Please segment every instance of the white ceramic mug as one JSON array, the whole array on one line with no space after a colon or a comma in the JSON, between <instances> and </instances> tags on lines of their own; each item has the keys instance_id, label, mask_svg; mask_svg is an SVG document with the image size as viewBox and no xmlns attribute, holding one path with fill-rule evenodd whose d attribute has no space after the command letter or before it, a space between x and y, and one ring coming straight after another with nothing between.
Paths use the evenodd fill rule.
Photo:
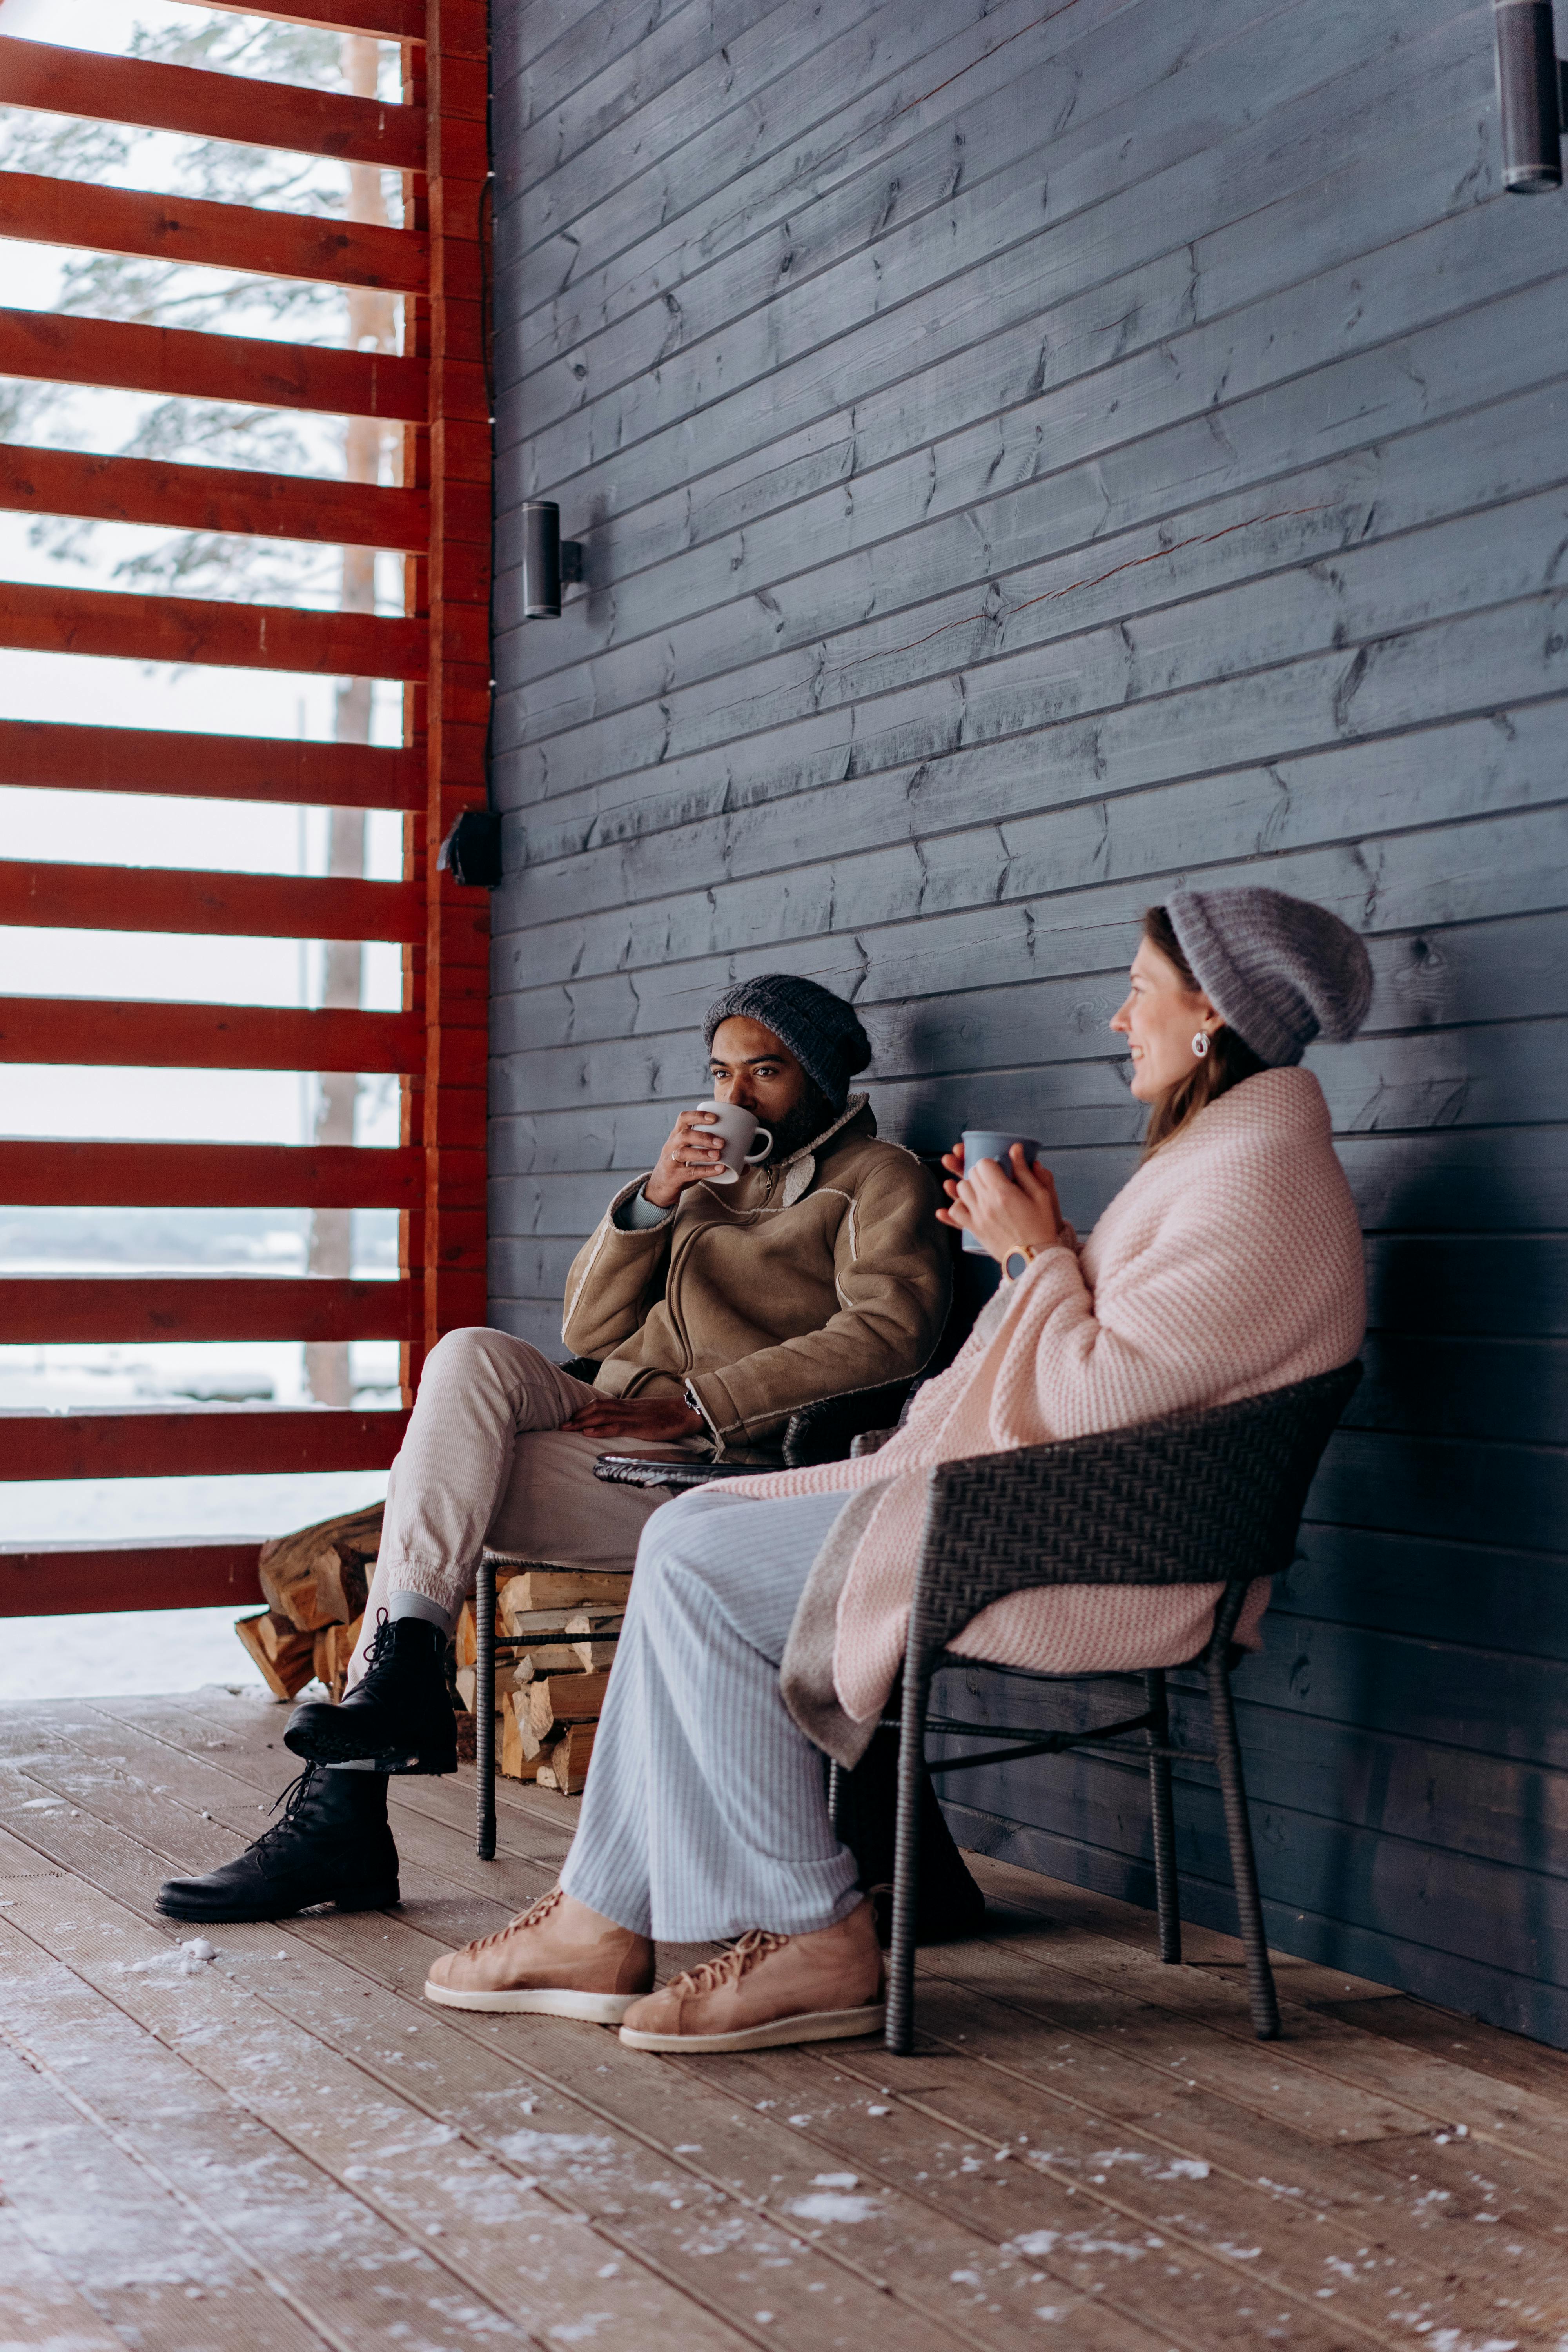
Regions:
<instances>
[{"instance_id":1,"label":"white ceramic mug","mask_svg":"<svg viewBox=\"0 0 1568 2352\"><path fill-rule=\"evenodd\" d=\"M760 1125L753 1115L739 1106L710 1099L694 1107L711 1122L709 1132L716 1136L722 1149L722 1163L704 1181L720 1185L734 1184L744 1169L756 1166L768 1157L774 1146L771 1131Z\"/></svg>"}]
</instances>

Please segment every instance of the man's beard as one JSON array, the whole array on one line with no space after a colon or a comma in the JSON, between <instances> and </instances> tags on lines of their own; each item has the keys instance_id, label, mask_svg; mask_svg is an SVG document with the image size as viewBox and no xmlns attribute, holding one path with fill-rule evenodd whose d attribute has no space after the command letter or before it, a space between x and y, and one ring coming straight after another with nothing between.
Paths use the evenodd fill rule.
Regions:
<instances>
[{"instance_id":1,"label":"man's beard","mask_svg":"<svg viewBox=\"0 0 1568 2352\"><path fill-rule=\"evenodd\" d=\"M803 1094L792 1110L772 1125L773 1149L765 1164L776 1166L785 1161L827 1129L843 1113L809 1080Z\"/></svg>"}]
</instances>

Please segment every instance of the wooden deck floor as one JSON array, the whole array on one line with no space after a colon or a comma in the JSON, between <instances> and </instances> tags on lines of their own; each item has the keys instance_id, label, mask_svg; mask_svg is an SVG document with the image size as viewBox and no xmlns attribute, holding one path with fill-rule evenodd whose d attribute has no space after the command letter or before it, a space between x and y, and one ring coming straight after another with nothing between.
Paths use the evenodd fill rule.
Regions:
<instances>
[{"instance_id":1,"label":"wooden deck floor","mask_svg":"<svg viewBox=\"0 0 1568 2352\"><path fill-rule=\"evenodd\" d=\"M980 1864L994 1907L987 1939L924 1956L920 2054L896 2063L874 2044L675 2063L627 2052L606 2032L561 2022L442 2015L418 1999L436 1951L490 1927L552 1882L576 1807L536 1790L505 1789L499 1862L474 1858L468 1780L405 1783L395 1800L405 1901L397 1912L215 1930L216 1959L194 1960L151 1906L160 1878L228 1856L291 1773L277 1706L211 1690L187 1699L54 1703L0 1710L0 2343L84 2351L253 2347L430 2352L490 2341L601 2352L867 2352L1057 2346L1068 2352L1200 2352L1255 2343L1495 2352L1568 2336L1568 2059L1363 1983L1282 1960L1287 2040L1267 2048L1251 2040L1230 1942L1194 1932L1184 1968L1158 1966L1146 1915L1011 1869Z\"/></svg>"}]
</instances>

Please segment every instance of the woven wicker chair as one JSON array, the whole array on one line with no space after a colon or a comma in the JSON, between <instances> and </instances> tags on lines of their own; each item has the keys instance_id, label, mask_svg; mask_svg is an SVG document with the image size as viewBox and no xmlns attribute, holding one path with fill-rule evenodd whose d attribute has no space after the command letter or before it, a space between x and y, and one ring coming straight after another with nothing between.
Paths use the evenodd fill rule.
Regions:
<instances>
[{"instance_id":1,"label":"woven wicker chair","mask_svg":"<svg viewBox=\"0 0 1568 2352\"><path fill-rule=\"evenodd\" d=\"M1267 1950L1229 1679L1237 1656L1231 1639L1252 1580L1289 1567L1308 1488L1328 1439L1362 1374L1355 1362L1325 1375L1231 1404L1073 1440L945 1464L930 1472L928 1506L910 1621L900 1711L900 1791L886 2039L896 2055L911 2050L920 1791L927 1732L1010 1743L929 1765L938 1774L1141 1737L1150 1773L1161 1959L1175 1963L1181 1955L1171 1759L1215 1763L1223 1796L1253 2023L1260 2040L1279 2035L1279 2011ZM1215 1740L1213 1755L1170 1747L1164 1671L1146 1672L1142 1711L1087 1731L1047 1735L969 1724L930 1713L931 1678L942 1664L975 1664L950 1654L948 1643L992 1602L1025 1590L1060 1584L1165 1585L1223 1582L1211 1638L1194 1661L1205 1668ZM1044 1681L1126 1677L1028 1677Z\"/></svg>"}]
</instances>

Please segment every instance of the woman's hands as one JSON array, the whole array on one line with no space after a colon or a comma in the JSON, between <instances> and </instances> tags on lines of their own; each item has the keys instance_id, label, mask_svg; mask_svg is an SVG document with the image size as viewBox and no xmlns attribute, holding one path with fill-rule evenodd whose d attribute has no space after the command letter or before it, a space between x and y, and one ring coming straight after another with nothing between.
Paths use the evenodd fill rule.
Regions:
<instances>
[{"instance_id":1,"label":"woman's hands","mask_svg":"<svg viewBox=\"0 0 1568 2352\"><path fill-rule=\"evenodd\" d=\"M952 1206L937 1210L938 1221L970 1232L999 1265L1015 1250L1028 1248L1040 1251L1058 1244L1063 1224L1053 1175L1043 1164L1028 1162L1021 1144L1012 1145L1009 1169L992 1160L981 1160L966 1175L963 1143L942 1156L942 1164L952 1175L943 1187Z\"/></svg>"},{"instance_id":2,"label":"woman's hands","mask_svg":"<svg viewBox=\"0 0 1568 2352\"><path fill-rule=\"evenodd\" d=\"M684 1190L711 1175L722 1160L722 1146L710 1115L692 1108L681 1111L643 1189L646 1199L657 1209L671 1208Z\"/></svg>"}]
</instances>

